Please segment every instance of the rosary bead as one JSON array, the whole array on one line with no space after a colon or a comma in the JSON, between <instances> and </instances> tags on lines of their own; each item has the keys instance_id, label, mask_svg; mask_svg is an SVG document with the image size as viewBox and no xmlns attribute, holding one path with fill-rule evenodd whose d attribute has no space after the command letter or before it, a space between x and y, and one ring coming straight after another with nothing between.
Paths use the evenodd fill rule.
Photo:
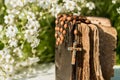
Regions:
<instances>
[{"instance_id":1,"label":"rosary bead","mask_svg":"<svg viewBox=\"0 0 120 80\"><path fill-rule=\"evenodd\" d=\"M63 40L64 38L62 34L60 36L60 40Z\"/></svg>"},{"instance_id":2,"label":"rosary bead","mask_svg":"<svg viewBox=\"0 0 120 80\"><path fill-rule=\"evenodd\" d=\"M67 19L69 22L72 18L71 17L67 17Z\"/></svg>"},{"instance_id":3,"label":"rosary bead","mask_svg":"<svg viewBox=\"0 0 120 80\"><path fill-rule=\"evenodd\" d=\"M75 35L79 32L77 30L74 30L74 35Z\"/></svg>"},{"instance_id":4,"label":"rosary bead","mask_svg":"<svg viewBox=\"0 0 120 80\"><path fill-rule=\"evenodd\" d=\"M64 25L64 21L61 21L61 25L63 26Z\"/></svg>"},{"instance_id":5,"label":"rosary bead","mask_svg":"<svg viewBox=\"0 0 120 80\"><path fill-rule=\"evenodd\" d=\"M56 40L56 44L58 47L59 44Z\"/></svg>"},{"instance_id":6,"label":"rosary bead","mask_svg":"<svg viewBox=\"0 0 120 80\"><path fill-rule=\"evenodd\" d=\"M60 42L60 38L57 38L57 41Z\"/></svg>"},{"instance_id":7,"label":"rosary bead","mask_svg":"<svg viewBox=\"0 0 120 80\"><path fill-rule=\"evenodd\" d=\"M67 24L64 24L64 28L66 29L68 27Z\"/></svg>"},{"instance_id":8,"label":"rosary bead","mask_svg":"<svg viewBox=\"0 0 120 80\"><path fill-rule=\"evenodd\" d=\"M58 34L56 32L55 34L55 38L57 38Z\"/></svg>"},{"instance_id":9,"label":"rosary bead","mask_svg":"<svg viewBox=\"0 0 120 80\"><path fill-rule=\"evenodd\" d=\"M63 30L63 35L67 34L66 33L66 30Z\"/></svg>"},{"instance_id":10,"label":"rosary bead","mask_svg":"<svg viewBox=\"0 0 120 80\"><path fill-rule=\"evenodd\" d=\"M63 30L63 28L60 28L60 32L64 31Z\"/></svg>"},{"instance_id":11,"label":"rosary bead","mask_svg":"<svg viewBox=\"0 0 120 80\"><path fill-rule=\"evenodd\" d=\"M90 20L86 19L88 20L84 21L88 24L90 23Z\"/></svg>"},{"instance_id":12,"label":"rosary bead","mask_svg":"<svg viewBox=\"0 0 120 80\"><path fill-rule=\"evenodd\" d=\"M59 31L59 27L55 27L55 30L58 31Z\"/></svg>"},{"instance_id":13,"label":"rosary bead","mask_svg":"<svg viewBox=\"0 0 120 80\"><path fill-rule=\"evenodd\" d=\"M58 24L58 20L55 20L55 24Z\"/></svg>"}]
</instances>

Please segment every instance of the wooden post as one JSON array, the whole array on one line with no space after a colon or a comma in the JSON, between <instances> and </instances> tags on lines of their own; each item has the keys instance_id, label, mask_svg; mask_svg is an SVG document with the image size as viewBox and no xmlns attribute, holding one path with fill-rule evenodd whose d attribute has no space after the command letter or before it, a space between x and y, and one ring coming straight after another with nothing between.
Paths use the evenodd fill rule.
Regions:
<instances>
[{"instance_id":1,"label":"wooden post","mask_svg":"<svg viewBox=\"0 0 120 80\"><path fill-rule=\"evenodd\" d=\"M56 24L55 30L56 44L55 56L56 74L56 80L110 80L111 76L113 76L113 66L115 63L115 54L114 50L116 47L116 35L117 35L116 31L112 26L111 28L110 22L108 19L92 17L85 17L69 15L64 14L62 15L58 15L58 16L55 22Z\"/></svg>"}]
</instances>

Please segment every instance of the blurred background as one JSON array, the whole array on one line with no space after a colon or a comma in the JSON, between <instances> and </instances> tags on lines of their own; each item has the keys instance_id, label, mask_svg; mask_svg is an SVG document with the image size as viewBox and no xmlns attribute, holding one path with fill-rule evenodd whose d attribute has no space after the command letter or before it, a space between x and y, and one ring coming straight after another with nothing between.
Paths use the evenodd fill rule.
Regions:
<instances>
[{"instance_id":1,"label":"blurred background","mask_svg":"<svg viewBox=\"0 0 120 80\"><path fill-rule=\"evenodd\" d=\"M110 19L113 27L116 28L118 34L117 38L117 48L115 49L117 57L116 58L116 64L120 64L120 0L70 0L0 0L0 63L0 74L3 78L0 80L10 80L5 78L16 77L13 75L20 72L22 67L28 69L29 69L29 71L23 72L23 76L28 72L35 72L35 71L30 69L34 66L36 62L37 63L54 63L55 57L55 38L54 36L55 32L54 27L55 29L55 20L58 14L66 13L67 14L71 13L75 15L89 16L104 17Z\"/></svg>"},{"instance_id":2,"label":"blurred background","mask_svg":"<svg viewBox=\"0 0 120 80\"><path fill-rule=\"evenodd\" d=\"M30 9L26 6L23 7L26 8L26 9L31 10L35 13L36 13L37 19L39 22L41 26L41 29L39 33L40 43L36 48L37 52L37 55L40 59L40 63L43 63L54 62L55 46L54 30L55 24L55 16L52 16L56 14L50 14L50 13L49 9L42 9L42 7L38 5L39 6L36 6L34 0L33 1L33 3L32 4L32 0L30 0L31 2L28 6L32 9ZM76 1L76 4L77 2L79 7L80 5L80 13L78 14L85 16L94 16L105 17L110 19L113 27L115 27L118 33L117 47L116 52L117 50L117 64L120 64L120 1L118 0L90 0L80 0L81 2L80 4L79 0L74 0L72 1ZM8 14L7 9L11 6L6 6L6 4L11 3L6 1L8 0L0 0L0 23L1 25L5 25L4 22L4 16ZM21 26L21 23L26 23L25 20L18 20L18 22L16 24L19 26ZM57 4L65 3L64 0L54 0L52 1L57 1ZM0 49L3 49L4 45L1 40L0 45ZM27 50L23 50L25 51L29 51L30 48L27 46L25 46ZM86 6L83 5L81 6L82 1L84 2ZM58 8L59 13L67 13L65 12L60 12ZM90 4L86 5L88 3L86 2L91 2ZM68 13L71 13L71 11L68 11ZM44 1L43 3L44 5L45 0L42 1ZM27 56L30 54L26 54ZM24 0L23 0L21 1L26 1ZM46 2L45 4L47 4ZM51 10L52 12L52 9ZM49 12L46 12L47 11Z\"/></svg>"}]
</instances>

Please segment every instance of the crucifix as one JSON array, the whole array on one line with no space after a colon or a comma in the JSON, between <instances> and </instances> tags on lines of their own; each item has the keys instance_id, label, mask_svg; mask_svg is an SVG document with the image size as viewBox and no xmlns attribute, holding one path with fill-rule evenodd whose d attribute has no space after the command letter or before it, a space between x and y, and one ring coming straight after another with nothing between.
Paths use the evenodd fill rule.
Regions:
<instances>
[{"instance_id":1,"label":"crucifix","mask_svg":"<svg viewBox=\"0 0 120 80\"><path fill-rule=\"evenodd\" d=\"M68 47L68 51L72 51L72 57L71 64L74 65L75 65L75 60L76 62L75 56L76 58L76 53L77 51L81 51L83 49L75 47L77 46L77 42L75 42L77 41L73 42L73 47Z\"/></svg>"}]
</instances>

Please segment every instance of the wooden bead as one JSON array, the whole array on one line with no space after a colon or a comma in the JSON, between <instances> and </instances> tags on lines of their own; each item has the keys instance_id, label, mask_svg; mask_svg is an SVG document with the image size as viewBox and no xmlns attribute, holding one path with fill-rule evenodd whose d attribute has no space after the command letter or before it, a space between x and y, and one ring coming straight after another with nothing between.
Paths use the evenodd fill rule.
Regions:
<instances>
[{"instance_id":1,"label":"wooden bead","mask_svg":"<svg viewBox=\"0 0 120 80\"><path fill-rule=\"evenodd\" d=\"M57 27L55 27L56 32L57 31Z\"/></svg>"},{"instance_id":2,"label":"wooden bead","mask_svg":"<svg viewBox=\"0 0 120 80\"><path fill-rule=\"evenodd\" d=\"M88 24L90 23L90 20L88 20L84 21Z\"/></svg>"},{"instance_id":3,"label":"wooden bead","mask_svg":"<svg viewBox=\"0 0 120 80\"><path fill-rule=\"evenodd\" d=\"M60 40L63 40L64 38L62 34L60 34Z\"/></svg>"},{"instance_id":4,"label":"wooden bead","mask_svg":"<svg viewBox=\"0 0 120 80\"><path fill-rule=\"evenodd\" d=\"M58 31L59 31L59 27L55 27L55 30Z\"/></svg>"},{"instance_id":5,"label":"wooden bead","mask_svg":"<svg viewBox=\"0 0 120 80\"><path fill-rule=\"evenodd\" d=\"M66 34L66 30L63 30L63 34L65 35Z\"/></svg>"},{"instance_id":6,"label":"wooden bead","mask_svg":"<svg viewBox=\"0 0 120 80\"><path fill-rule=\"evenodd\" d=\"M62 17L58 20L63 21L63 17Z\"/></svg>"},{"instance_id":7,"label":"wooden bead","mask_svg":"<svg viewBox=\"0 0 120 80\"><path fill-rule=\"evenodd\" d=\"M64 21L61 21L61 25L63 26L64 25Z\"/></svg>"},{"instance_id":8,"label":"wooden bead","mask_svg":"<svg viewBox=\"0 0 120 80\"><path fill-rule=\"evenodd\" d=\"M68 27L67 24L64 24L64 28L66 29Z\"/></svg>"},{"instance_id":9,"label":"wooden bead","mask_svg":"<svg viewBox=\"0 0 120 80\"><path fill-rule=\"evenodd\" d=\"M60 28L60 32L64 31L63 30L63 28Z\"/></svg>"},{"instance_id":10,"label":"wooden bead","mask_svg":"<svg viewBox=\"0 0 120 80\"><path fill-rule=\"evenodd\" d=\"M58 18L62 17L62 15L60 14L58 14L57 17Z\"/></svg>"},{"instance_id":11,"label":"wooden bead","mask_svg":"<svg viewBox=\"0 0 120 80\"><path fill-rule=\"evenodd\" d=\"M58 47L59 44L56 40L56 44Z\"/></svg>"},{"instance_id":12,"label":"wooden bead","mask_svg":"<svg viewBox=\"0 0 120 80\"><path fill-rule=\"evenodd\" d=\"M65 15L64 13L63 18L66 19L67 17L66 13Z\"/></svg>"},{"instance_id":13,"label":"wooden bead","mask_svg":"<svg viewBox=\"0 0 120 80\"><path fill-rule=\"evenodd\" d=\"M55 24L58 24L58 20L55 20Z\"/></svg>"},{"instance_id":14,"label":"wooden bead","mask_svg":"<svg viewBox=\"0 0 120 80\"><path fill-rule=\"evenodd\" d=\"M74 35L75 35L79 32L77 30L74 30Z\"/></svg>"},{"instance_id":15,"label":"wooden bead","mask_svg":"<svg viewBox=\"0 0 120 80\"><path fill-rule=\"evenodd\" d=\"M56 32L55 34L55 38L57 38L58 34Z\"/></svg>"},{"instance_id":16,"label":"wooden bead","mask_svg":"<svg viewBox=\"0 0 120 80\"><path fill-rule=\"evenodd\" d=\"M57 38L57 41L60 42L60 38Z\"/></svg>"},{"instance_id":17,"label":"wooden bead","mask_svg":"<svg viewBox=\"0 0 120 80\"><path fill-rule=\"evenodd\" d=\"M62 35L60 38L63 42L64 38Z\"/></svg>"},{"instance_id":18,"label":"wooden bead","mask_svg":"<svg viewBox=\"0 0 120 80\"><path fill-rule=\"evenodd\" d=\"M71 17L67 17L67 19L69 22L72 18Z\"/></svg>"}]
</instances>

